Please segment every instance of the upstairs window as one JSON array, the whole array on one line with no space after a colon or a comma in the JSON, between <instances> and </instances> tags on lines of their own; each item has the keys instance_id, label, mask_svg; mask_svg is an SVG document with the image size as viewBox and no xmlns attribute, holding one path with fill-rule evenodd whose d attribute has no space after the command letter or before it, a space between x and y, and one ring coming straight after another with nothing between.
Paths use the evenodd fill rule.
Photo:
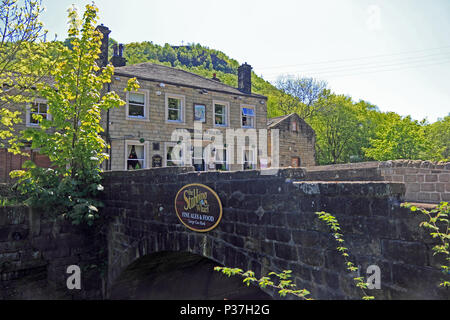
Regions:
<instances>
[{"instance_id":1,"label":"upstairs window","mask_svg":"<svg viewBox=\"0 0 450 320\"><path fill-rule=\"evenodd\" d=\"M35 116L39 116L44 120L48 119L48 106L46 103L42 102L35 102L30 105L28 109L27 120L27 125L34 126L39 126L40 122L40 120Z\"/></svg>"},{"instance_id":2,"label":"upstairs window","mask_svg":"<svg viewBox=\"0 0 450 320\"><path fill-rule=\"evenodd\" d=\"M247 106L241 108L242 112L241 111L242 123L242 127L245 128L255 128L255 111L253 107L247 107Z\"/></svg>"},{"instance_id":3,"label":"upstairs window","mask_svg":"<svg viewBox=\"0 0 450 320\"><path fill-rule=\"evenodd\" d=\"M173 95L170 95L166 96L166 120L169 122L183 122L184 116L183 118L184 98L181 96Z\"/></svg>"},{"instance_id":4,"label":"upstairs window","mask_svg":"<svg viewBox=\"0 0 450 320\"><path fill-rule=\"evenodd\" d=\"M214 103L214 125L217 126L228 126L228 107L226 104L222 103Z\"/></svg>"},{"instance_id":5,"label":"upstairs window","mask_svg":"<svg viewBox=\"0 0 450 320\"><path fill-rule=\"evenodd\" d=\"M297 132L297 122L295 121L294 120L291 124L291 128L293 132Z\"/></svg>"},{"instance_id":6,"label":"upstairs window","mask_svg":"<svg viewBox=\"0 0 450 320\"><path fill-rule=\"evenodd\" d=\"M145 93L137 92L130 92L128 95L128 112L127 116L130 118L138 118L142 119L146 118L146 97Z\"/></svg>"}]
</instances>

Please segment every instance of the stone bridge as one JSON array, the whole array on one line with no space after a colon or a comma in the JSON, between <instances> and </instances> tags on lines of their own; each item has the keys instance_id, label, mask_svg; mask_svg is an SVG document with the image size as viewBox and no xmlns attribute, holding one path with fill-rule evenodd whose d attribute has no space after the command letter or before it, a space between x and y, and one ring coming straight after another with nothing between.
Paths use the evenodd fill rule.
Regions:
<instances>
[{"instance_id":1,"label":"stone bridge","mask_svg":"<svg viewBox=\"0 0 450 320\"><path fill-rule=\"evenodd\" d=\"M298 288L307 288L315 299L338 299L361 298L360 292L353 284L352 275L346 273L344 261L336 249L337 245L326 226L315 215L316 211L327 211L336 216L340 222L346 243L363 276L368 265L378 265L381 270L382 290L371 290L370 294L383 299L427 298L449 298L448 291L438 289L437 285L442 277L436 266L441 262L432 255L431 242L418 227L422 218L414 216L400 206L405 190L405 184L381 181L363 182L359 181L339 182L307 181L307 172L302 169L281 169L274 175L267 175L257 171L197 173L190 168L167 168L128 172L110 172L105 175L105 193L106 213L110 221L107 234L108 252L107 295L113 299L115 295L130 296L130 291L121 292L132 283L139 285L143 273L138 262L159 252L180 252L194 254L209 259L213 264L255 271L257 276L266 275L271 271L291 270ZM177 191L183 186L192 183L202 183L216 191L224 207L222 222L214 229L204 234L189 230L177 218L174 207L174 201ZM183 281L188 281L190 275L186 274Z\"/></svg>"},{"instance_id":2,"label":"stone bridge","mask_svg":"<svg viewBox=\"0 0 450 320\"><path fill-rule=\"evenodd\" d=\"M189 167L181 167L105 173L102 219L98 229L72 226L69 222L51 219L25 207L0 208L0 299L58 298L63 299L120 298L235 299L250 298L254 299L277 298L277 294L269 290L262 291L258 288L245 289L239 278L227 278L211 269L217 265L254 270L257 278L271 271L291 270L297 287L308 289L313 299L360 299L361 295L347 271L342 257L336 250L336 244L328 229L314 214L318 211L325 211L337 216L353 261L360 267L362 277L369 265L378 265L381 271L381 288L368 291L378 299L449 299L449 292L437 286L444 276L438 269L442 261L432 253L433 240L418 225L424 219L400 207L405 191L405 183L381 181L375 169L362 169L339 175L353 181L312 181L320 175L302 169L282 169L272 176L265 171L213 172L198 173ZM219 225L209 232L199 233L186 228L176 217L174 205L175 196L180 188L190 183L201 183L215 190L223 204L223 216ZM66 290L66 268L73 263L82 267L82 290Z\"/></svg>"}]
</instances>

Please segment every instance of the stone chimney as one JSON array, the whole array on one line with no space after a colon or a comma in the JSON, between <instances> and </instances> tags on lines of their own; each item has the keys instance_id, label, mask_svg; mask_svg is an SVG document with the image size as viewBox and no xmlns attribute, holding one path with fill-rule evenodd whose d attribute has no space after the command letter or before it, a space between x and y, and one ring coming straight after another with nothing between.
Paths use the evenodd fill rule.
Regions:
<instances>
[{"instance_id":1,"label":"stone chimney","mask_svg":"<svg viewBox=\"0 0 450 320\"><path fill-rule=\"evenodd\" d=\"M103 24L96 27L97 30L101 32L103 35L101 46L101 52L98 60L97 63L100 68L106 67L108 63L108 53L109 35L111 31L105 26Z\"/></svg>"},{"instance_id":2,"label":"stone chimney","mask_svg":"<svg viewBox=\"0 0 450 320\"><path fill-rule=\"evenodd\" d=\"M127 61L126 58L123 57L124 45L120 43L118 47L117 44L114 44L113 47L113 56L111 59L111 63L112 63L114 67L120 67L125 66Z\"/></svg>"},{"instance_id":3,"label":"stone chimney","mask_svg":"<svg viewBox=\"0 0 450 320\"><path fill-rule=\"evenodd\" d=\"M241 92L250 94L251 92L251 73L252 69L251 65L245 63L239 67L238 70L238 88Z\"/></svg>"}]
</instances>

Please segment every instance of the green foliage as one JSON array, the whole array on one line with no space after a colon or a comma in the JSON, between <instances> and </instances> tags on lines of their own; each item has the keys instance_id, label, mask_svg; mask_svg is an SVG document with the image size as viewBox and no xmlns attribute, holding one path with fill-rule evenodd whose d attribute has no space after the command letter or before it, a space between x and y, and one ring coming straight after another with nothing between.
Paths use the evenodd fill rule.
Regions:
<instances>
[{"instance_id":1,"label":"green foliage","mask_svg":"<svg viewBox=\"0 0 450 320\"><path fill-rule=\"evenodd\" d=\"M21 122L20 117L21 113L17 111L13 112L7 108L9 104L27 102L31 100L33 93L32 87L51 69L51 65L52 43L44 43L46 33L39 18L43 10L41 1L25 0L21 1L13 0L2 0L0 4L0 123L0 147L8 146L7 141L15 136L13 125Z\"/></svg>"},{"instance_id":2,"label":"green foliage","mask_svg":"<svg viewBox=\"0 0 450 320\"><path fill-rule=\"evenodd\" d=\"M449 221L450 207L448 202L441 202L437 207L429 211L423 208L420 208L409 203L404 203L400 206L411 209L409 210L413 213L423 214L428 220L421 222L419 226L429 230L431 238L438 240L437 244L433 246L432 250L434 251L433 255L443 255L447 264L441 265L441 270L444 275L444 279L441 280L440 287L449 288L450 286L450 237L449 228L450 224Z\"/></svg>"},{"instance_id":3,"label":"green foliage","mask_svg":"<svg viewBox=\"0 0 450 320\"><path fill-rule=\"evenodd\" d=\"M224 73L228 73L237 74L238 62L229 58L221 52L204 47L199 44L189 44L185 46L172 46L166 43L164 46L157 45L150 42L142 42L140 43L130 43L125 46L124 56L130 64L134 64L144 62L164 63L166 65L173 67L185 66L189 68L195 67L199 67L203 69L220 71Z\"/></svg>"},{"instance_id":4,"label":"green foliage","mask_svg":"<svg viewBox=\"0 0 450 320\"><path fill-rule=\"evenodd\" d=\"M289 294L305 300L313 300L306 297L311 294L308 290L304 289L296 289L296 285L290 280L292 271L290 270L285 270L280 273L271 272L266 276L257 279L254 272L250 270L245 272L241 269L237 268L219 267L214 267L215 271L221 272L229 277L237 275L243 277L243 282L248 286L252 283L257 284L260 288L265 288L269 287L278 290L278 294L282 297L289 295ZM272 281L271 276L278 280L276 282Z\"/></svg>"},{"instance_id":5,"label":"green foliage","mask_svg":"<svg viewBox=\"0 0 450 320\"><path fill-rule=\"evenodd\" d=\"M97 7L88 4L81 21L75 9L69 11L70 26L68 33L71 40L72 50L59 44L58 49L60 58L51 73L54 83L42 82L37 84L37 95L47 100L48 111L52 118L39 119L40 128L29 128L20 133L20 137L12 145L20 149L21 140L30 141L32 149L39 149L40 154L48 156L54 167L46 169L38 167L31 161L25 162L24 170L12 171L11 176L18 179L16 186L29 205L50 209L54 214L70 217L75 225L84 221L91 225L98 216L98 208L103 204L95 198L102 189L100 171L100 165L108 156L105 151L108 147L101 135L103 129L100 123L101 112L125 104L115 92L104 92L105 85L110 82L114 68L110 65L100 70L96 63L100 53L101 33L95 30L97 15ZM138 84L131 80L127 89L135 88Z\"/></svg>"},{"instance_id":6,"label":"green foliage","mask_svg":"<svg viewBox=\"0 0 450 320\"><path fill-rule=\"evenodd\" d=\"M21 121L20 117L20 112L18 111L12 111L5 108L1 108L3 109L0 109L0 147L5 147L5 143L1 140L6 141L14 137L14 125L20 123Z\"/></svg>"},{"instance_id":7,"label":"green foliage","mask_svg":"<svg viewBox=\"0 0 450 320\"><path fill-rule=\"evenodd\" d=\"M353 152L354 146L358 143L358 139L363 130L362 123L360 120L358 111L353 104L351 98L343 95L336 95L329 92L319 99L317 104L322 112L317 113L311 118L310 123L316 134L316 141L317 159L320 164L337 163L348 162Z\"/></svg>"},{"instance_id":8,"label":"green foliage","mask_svg":"<svg viewBox=\"0 0 450 320\"><path fill-rule=\"evenodd\" d=\"M374 138L370 138L370 147L363 148L366 156L380 161L395 159L426 159L429 152L429 145L425 135L424 122L413 121L410 117L402 117L394 113L388 113L386 121L377 127Z\"/></svg>"},{"instance_id":9,"label":"green foliage","mask_svg":"<svg viewBox=\"0 0 450 320\"><path fill-rule=\"evenodd\" d=\"M425 127L425 133L427 142L431 145L430 150L432 151L429 155L429 159L437 161L450 161L450 114L444 118L437 121L436 122Z\"/></svg>"},{"instance_id":10,"label":"green foliage","mask_svg":"<svg viewBox=\"0 0 450 320\"><path fill-rule=\"evenodd\" d=\"M279 77L275 85L281 91L276 94L277 102L277 107L285 114L296 113L303 119L307 120L317 113L321 111L321 105L317 103L321 97L322 97L330 92L326 89L327 83L323 81L321 81L311 78L302 78L290 75Z\"/></svg>"},{"instance_id":11,"label":"green foliage","mask_svg":"<svg viewBox=\"0 0 450 320\"><path fill-rule=\"evenodd\" d=\"M346 269L351 273L357 272L358 270L354 263L349 260L348 248L344 247L345 241L343 238L343 234L339 233L341 229L337 219L332 215L328 213L321 211L323 212L316 212L316 214L320 220L326 224L332 232L333 237L338 244L337 250L343 256L345 261ZM362 291L362 300L373 300L374 298L373 296L369 296L365 291L367 288L367 284L362 277L356 277L352 279L355 281L355 285Z\"/></svg>"},{"instance_id":12,"label":"green foliage","mask_svg":"<svg viewBox=\"0 0 450 320\"><path fill-rule=\"evenodd\" d=\"M16 205L21 204L17 199L4 198L0 198L0 207L12 206Z\"/></svg>"}]
</instances>

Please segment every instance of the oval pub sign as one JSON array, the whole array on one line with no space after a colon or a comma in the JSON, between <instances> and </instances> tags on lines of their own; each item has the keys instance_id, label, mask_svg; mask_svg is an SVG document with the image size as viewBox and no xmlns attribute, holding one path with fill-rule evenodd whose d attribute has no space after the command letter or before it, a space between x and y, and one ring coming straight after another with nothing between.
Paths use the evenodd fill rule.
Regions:
<instances>
[{"instance_id":1,"label":"oval pub sign","mask_svg":"<svg viewBox=\"0 0 450 320\"><path fill-rule=\"evenodd\" d=\"M175 199L175 205L176 213L180 221L188 228L194 231L201 232L206 232L215 228L219 223L222 217L222 204L216 192L207 186L200 184L190 184L181 188L178 192Z\"/></svg>"}]
</instances>

